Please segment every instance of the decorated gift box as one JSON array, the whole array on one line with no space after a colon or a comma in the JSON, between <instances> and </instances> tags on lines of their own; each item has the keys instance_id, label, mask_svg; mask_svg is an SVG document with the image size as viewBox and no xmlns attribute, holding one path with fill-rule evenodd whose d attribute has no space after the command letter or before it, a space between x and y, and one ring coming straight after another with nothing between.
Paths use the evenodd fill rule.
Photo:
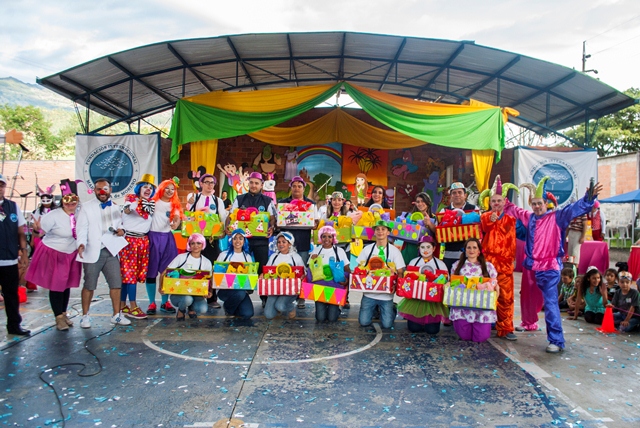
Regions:
<instances>
[{"instance_id":1,"label":"decorated gift box","mask_svg":"<svg viewBox=\"0 0 640 428\"><path fill-rule=\"evenodd\" d=\"M202 211L184 211L185 218L182 222L181 227L181 232L183 236L188 237L194 233L199 233L206 237L220 238L225 234L223 222L221 223L218 214L206 213Z\"/></svg>"},{"instance_id":2,"label":"decorated gift box","mask_svg":"<svg viewBox=\"0 0 640 428\"><path fill-rule=\"evenodd\" d=\"M467 288L464 284L460 283L456 286L445 285L443 303L448 306L453 307L460 307L476 309L495 310L497 302L497 292L495 291L474 289Z\"/></svg>"},{"instance_id":3,"label":"decorated gift box","mask_svg":"<svg viewBox=\"0 0 640 428\"><path fill-rule=\"evenodd\" d=\"M428 228L422 224L417 224L398 221L395 221L391 223L393 226L391 233L391 235L393 238L411 242L419 242L422 237L428 234Z\"/></svg>"},{"instance_id":4,"label":"decorated gift box","mask_svg":"<svg viewBox=\"0 0 640 428\"><path fill-rule=\"evenodd\" d=\"M304 267L300 266L291 266L283 263L276 266L263 266L263 273L258 280L258 294L267 296L272 295L299 295L304 275Z\"/></svg>"},{"instance_id":5,"label":"decorated gift box","mask_svg":"<svg viewBox=\"0 0 640 428\"><path fill-rule=\"evenodd\" d=\"M438 224L436 227L436 240L441 243L465 241L470 238L482 239L482 234L479 222L480 218L478 213L474 211L465 212L459 209L454 210L445 210L445 212L437 214Z\"/></svg>"},{"instance_id":6,"label":"decorated gift box","mask_svg":"<svg viewBox=\"0 0 640 428\"><path fill-rule=\"evenodd\" d=\"M372 271L367 274L358 274L354 273L350 275L350 283L349 288L353 291L372 293L389 294L394 294L395 292L397 276L394 275L386 276L376 276Z\"/></svg>"},{"instance_id":7,"label":"decorated gift box","mask_svg":"<svg viewBox=\"0 0 640 428\"><path fill-rule=\"evenodd\" d=\"M426 272L422 273L415 271L408 270L403 277L398 278L397 283L396 294L401 297L409 298L434 302L443 302L443 290L444 286L447 282L448 275L446 271ZM411 269L411 266L406 267Z\"/></svg>"},{"instance_id":8,"label":"decorated gift box","mask_svg":"<svg viewBox=\"0 0 640 428\"><path fill-rule=\"evenodd\" d=\"M291 203L277 203L277 225L278 227L311 229L315 227L315 221L313 204L305 201L294 201Z\"/></svg>"},{"instance_id":9,"label":"decorated gift box","mask_svg":"<svg viewBox=\"0 0 640 428\"><path fill-rule=\"evenodd\" d=\"M343 288L339 284L332 281L326 282L322 281L318 281L314 283L306 282L302 282L300 296L302 298L319 302L340 306L346 304L347 290Z\"/></svg>"},{"instance_id":10,"label":"decorated gift box","mask_svg":"<svg viewBox=\"0 0 640 428\"><path fill-rule=\"evenodd\" d=\"M249 237L267 237L268 233L270 216L267 212L260 212L255 208L251 207L246 209L235 209L229 216L229 224L228 231L231 232L238 229L244 230L248 238Z\"/></svg>"},{"instance_id":11,"label":"decorated gift box","mask_svg":"<svg viewBox=\"0 0 640 428\"><path fill-rule=\"evenodd\" d=\"M198 296L207 296L209 291L209 286L211 277L209 271L189 271L182 269L168 269L164 275L162 281L162 287L165 294L185 295Z\"/></svg>"},{"instance_id":12,"label":"decorated gift box","mask_svg":"<svg viewBox=\"0 0 640 428\"><path fill-rule=\"evenodd\" d=\"M255 290L259 277L258 272L259 263L255 262L241 263L243 262L214 262L213 284L214 288L229 289Z\"/></svg>"}]
</instances>

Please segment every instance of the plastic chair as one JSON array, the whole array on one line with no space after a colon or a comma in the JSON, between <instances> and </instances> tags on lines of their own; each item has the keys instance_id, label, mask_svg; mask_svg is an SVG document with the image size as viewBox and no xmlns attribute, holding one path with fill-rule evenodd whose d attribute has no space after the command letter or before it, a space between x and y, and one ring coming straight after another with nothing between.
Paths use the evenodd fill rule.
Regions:
<instances>
[{"instance_id":1,"label":"plastic chair","mask_svg":"<svg viewBox=\"0 0 640 428\"><path fill-rule=\"evenodd\" d=\"M614 230L616 230L612 227L608 226L605 233L605 238L610 248L611 244L611 240L614 239L615 239L614 234Z\"/></svg>"},{"instance_id":2,"label":"plastic chair","mask_svg":"<svg viewBox=\"0 0 640 428\"><path fill-rule=\"evenodd\" d=\"M619 226L617 227L618 233L618 240L622 240L623 246L624 247L626 247L626 240L631 240L628 230L627 226Z\"/></svg>"}]
</instances>

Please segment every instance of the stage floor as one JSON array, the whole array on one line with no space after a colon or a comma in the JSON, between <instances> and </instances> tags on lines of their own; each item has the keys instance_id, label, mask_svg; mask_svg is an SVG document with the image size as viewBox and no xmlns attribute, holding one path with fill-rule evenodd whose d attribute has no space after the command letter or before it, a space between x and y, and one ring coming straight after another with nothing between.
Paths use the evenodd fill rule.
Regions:
<instances>
[{"instance_id":1,"label":"stage floor","mask_svg":"<svg viewBox=\"0 0 640 428\"><path fill-rule=\"evenodd\" d=\"M24 339L11 336L0 344L2 351L0 410L0 426L59 426L60 411L54 393L38 376L52 384L60 398L67 427L104 426L108 427L155 426L187 427L236 426L239 419L247 427L435 427L630 426L640 423L640 411L637 398L639 335L602 335L583 321L564 321L567 349L558 356L544 353L547 344L545 331L518 333L517 343L493 337L482 345L459 341L451 327L444 327L437 336L408 333L405 322L398 317L392 330L381 330L377 324L364 329L357 324L358 294L352 293L352 310L344 311L336 325L316 325L312 301L292 320L265 321L256 295L256 317L249 323L225 317L221 308L195 320L177 321L167 313L132 322L132 326L113 328L109 322L111 302L99 296L92 305L93 328L81 329L78 324L65 333L55 330L46 290L39 289L21 308L26 326L35 333ZM71 304L79 308L79 290L73 290ZM99 357L99 363L84 347L87 340L99 335L85 345ZM96 296L107 291L105 284L100 284ZM146 309L147 301L140 299L141 306Z\"/></svg>"}]
</instances>

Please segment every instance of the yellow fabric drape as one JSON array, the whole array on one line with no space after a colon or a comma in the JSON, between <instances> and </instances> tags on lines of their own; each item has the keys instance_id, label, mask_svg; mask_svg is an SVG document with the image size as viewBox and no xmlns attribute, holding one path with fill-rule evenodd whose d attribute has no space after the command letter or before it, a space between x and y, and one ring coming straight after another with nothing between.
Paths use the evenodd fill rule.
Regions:
<instances>
[{"instance_id":1,"label":"yellow fabric drape","mask_svg":"<svg viewBox=\"0 0 640 428\"><path fill-rule=\"evenodd\" d=\"M282 88L275 90L269 90L242 92L231 92L215 91L182 99L198 104L223 110L239 112L251 112L255 113L285 110L294 107L321 95L324 92L329 90L334 84L308 86L291 88Z\"/></svg>"},{"instance_id":2,"label":"yellow fabric drape","mask_svg":"<svg viewBox=\"0 0 640 428\"><path fill-rule=\"evenodd\" d=\"M190 143L191 155L191 170L196 172L199 166L204 166L207 173L216 176L216 165L218 145L218 139L212 140L204 140Z\"/></svg>"},{"instance_id":3,"label":"yellow fabric drape","mask_svg":"<svg viewBox=\"0 0 640 428\"><path fill-rule=\"evenodd\" d=\"M520 114L519 111L510 107L503 107L501 109L504 123L507 124L509 116L517 117ZM470 106L476 106L495 107L490 104L475 100L471 99L467 104Z\"/></svg>"},{"instance_id":4,"label":"yellow fabric drape","mask_svg":"<svg viewBox=\"0 0 640 428\"><path fill-rule=\"evenodd\" d=\"M349 83L353 88L369 97L392 106L398 109L409 113L438 116L465 114L490 109L499 108L488 104L472 100L467 104L459 105L453 104L435 103L419 101L391 94L380 92Z\"/></svg>"},{"instance_id":5,"label":"yellow fabric drape","mask_svg":"<svg viewBox=\"0 0 640 428\"><path fill-rule=\"evenodd\" d=\"M495 154L494 150L472 150L473 163L477 188L481 192L489 188L489 181Z\"/></svg>"},{"instance_id":6,"label":"yellow fabric drape","mask_svg":"<svg viewBox=\"0 0 640 428\"><path fill-rule=\"evenodd\" d=\"M335 142L361 147L380 149L393 150L400 147L405 148L420 146L426 144L424 142L391 130L384 130L364 122L352 116L342 109L337 108L324 116L306 124L294 127L282 127L274 126L248 135L254 138L278 146L289 146L320 145Z\"/></svg>"}]
</instances>

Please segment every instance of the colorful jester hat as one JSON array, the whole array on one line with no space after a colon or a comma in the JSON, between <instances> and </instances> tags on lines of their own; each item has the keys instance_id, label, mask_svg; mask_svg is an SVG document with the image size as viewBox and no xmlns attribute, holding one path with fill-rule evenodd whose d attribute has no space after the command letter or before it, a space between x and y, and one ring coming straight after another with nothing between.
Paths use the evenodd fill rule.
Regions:
<instances>
[{"instance_id":1,"label":"colorful jester hat","mask_svg":"<svg viewBox=\"0 0 640 428\"><path fill-rule=\"evenodd\" d=\"M479 197L479 203L484 210L490 208L484 204L485 199L497 194L501 195L506 198L509 190L513 190L518 193L519 193L518 187L511 183L502 183L500 175L496 175L493 185L490 189L486 189L482 191Z\"/></svg>"},{"instance_id":2,"label":"colorful jester hat","mask_svg":"<svg viewBox=\"0 0 640 428\"><path fill-rule=\"evenodd\" d=\"M537 186L531 183L524 183L519 187L529 189L530 193L530 199L542 199L547 202L548 197L546 189L546 183L550 178L549 176L545 176L540 179Z\"/></svg>"}]
</instances>

